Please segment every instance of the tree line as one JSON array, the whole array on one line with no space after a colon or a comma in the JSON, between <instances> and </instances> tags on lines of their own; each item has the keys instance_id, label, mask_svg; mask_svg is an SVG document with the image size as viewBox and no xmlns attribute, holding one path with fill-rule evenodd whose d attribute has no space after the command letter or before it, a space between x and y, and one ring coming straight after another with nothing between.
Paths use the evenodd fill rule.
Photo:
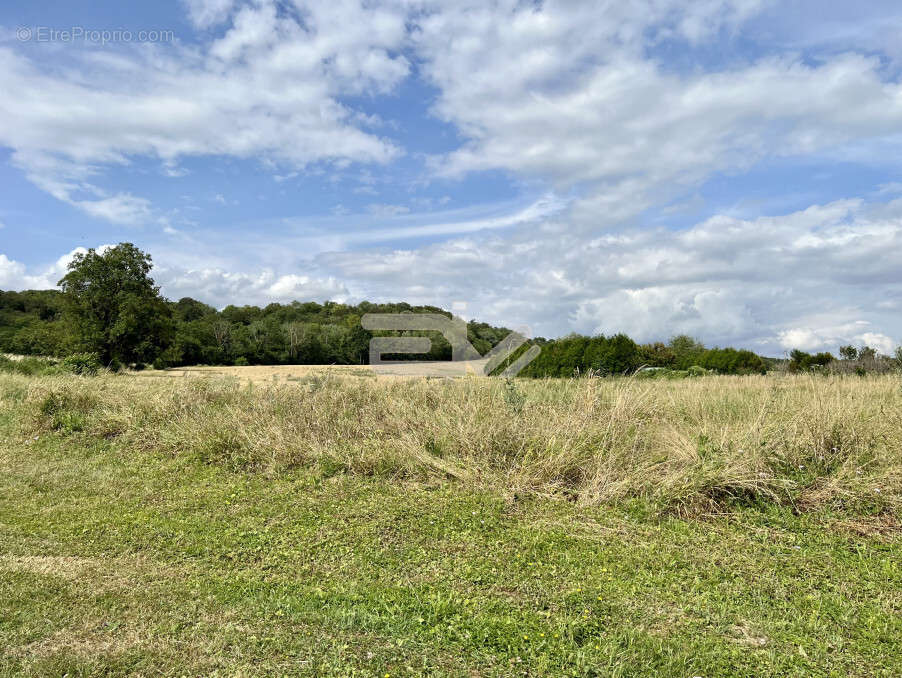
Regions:
<instances>
[{"instance_id":1,"label":"tree line","mask_svg":"<svg viewBox=\"0 0 902 678\"><path fill-rule=\"evenodd\" d=\"M281 364L366 364L369 359L369 342L375 333L362 329L361 318L365 313L449 313L438 307L394 303L349 305L328 301L322 304L315 302L272 303L264 307L230 305L221 310L187 296L175 302L164 299L151 277L152 258L128 242L115 247L76 255L57 290L0 292L0 352L58 357L84 352L95 353L103 366L153 366ZM469 340L476 350L484 354L511 331L472 320L467 326ZM440 333L416 332L433 339L429 354L386 356L390 359L451 360L451 347Z\"/></svg>"},{"instance_id":2,"label":"tree line","mask_svg":"<svg viewBox=\"0 0 902 678\"><path fill-rule=\"evenodd\" d=\"M837 374L855 374L859 375L888 373L902 370L902 347L897 347L892 356L880 354L875 348L865 345L858 347L851 345L844 345L839 348L839 359L829 352L821 352L813 354L797 349L791 351L788 359L783 366L790 373L811 372Z\"/></svg>"},{"instance_id":3,"label":"tree line","mask_svg":"<svg viewBox=\"0 0 902 678\"><path fill-rule=\"evenodd\" d=\"M438 307L364 302L354 305L331 302L272 303L264 307L230 305L221 310L187 296L175 302L165 299L151 277L152 258L128 242L100 251L92 250L75 256L57 290L0 292L0 352L57 357L91 353L106 367L153 365L158 368L194 365L305 364L367 364L369 357L369 341L376 333L363 329L360 320L365 313L449 313ZM644 367L679 372L697 370L728 374L756 374L781 366L797 372L821 368L836 360L829 354L810 355L796 350L788 362L766 358L747 350L708 348L689 336L678 336L665 343L638 344L623 333L610 336L570 335L556 340L536 339L543 352L520 374L535 377L567 377L580 374L617 375L634 373ZM509 333L508 329L470 320L467 326L468 340L483 355ZM389 356L398 359L451 360L451 346L439 333L410 332L432 338L429 354ZM873 349L842 347L842 355L862 369L880 361Z\"/></svg>"},{"instance_id":4,"label":"tree line","mask_svg":"<svg viewBox=\"0 0 902 678\"><path fill-rule=\"evenodd\" d=\"M535 377L566 377L589 373L603 376L631 374L643 368L652 368L678 372L687 372L694 367L720 374L764 374L772 362L750 351L731 348L707 348L697 340L684 335L675 336L667 343L659 342L640 345L623 333L606 337L602 335L590 337L575 334L549 342L539 341L542 345L542 353L520 374Z\"/></svg>"}]
</instances>

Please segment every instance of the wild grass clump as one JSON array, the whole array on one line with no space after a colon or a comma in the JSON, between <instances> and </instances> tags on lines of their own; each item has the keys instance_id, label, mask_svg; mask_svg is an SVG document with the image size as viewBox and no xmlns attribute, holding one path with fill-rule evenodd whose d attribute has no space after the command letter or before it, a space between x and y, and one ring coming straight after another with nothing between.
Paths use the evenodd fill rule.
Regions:
<instances>
[{"instance_id":1,"label":"wild grass clump","mask_svg":"<svg viewBox=\"0 0 902 678\"><path fill-rule=\"evenodd\" d=\"M825 505L862 512L897 512L902 498L902 391L899 380L890 377L856 378L796 376L760 376L648 381L635 379L513 380L470 378L454 380L381 380L322 375L287 384L248 386L226 379L147 380L109 375L89 380L61 377L28 379L24 403L32 429L121 440L123 449L194 457L203 462L271 474L292 467L308 467L326 475L349 473L424 479L447 478L504 491L556 495L591 504L641 497L682 513L726 510L738 504L779 503L806 509Z\"/></svg>"},{"instance_id":2,"label":"wild grass clump","mask_svg":"<svg viewBox=\"0 0 902 678\"><path fill-rule=\"evenodd\" d=\"M55 362L44 358L28 357L23 357L15 359L0 354L0 373L6 373L30 376L46 376L56 374L60 374L64 372Z\"/></svg>"},{"instance_id":3,"label":"wild grass clump","mask_svg":"<svg viewBox=\"0 0 902 678\"><path fill-rule=\"evenodd\" d=\"M0 354L0 372L4 372L29 376L49 376L69 373L82 376L96 376L103 368L96 353L74 353L60 360L38 357L25 356L13 358Z\"/></svg>"}]
</instances>

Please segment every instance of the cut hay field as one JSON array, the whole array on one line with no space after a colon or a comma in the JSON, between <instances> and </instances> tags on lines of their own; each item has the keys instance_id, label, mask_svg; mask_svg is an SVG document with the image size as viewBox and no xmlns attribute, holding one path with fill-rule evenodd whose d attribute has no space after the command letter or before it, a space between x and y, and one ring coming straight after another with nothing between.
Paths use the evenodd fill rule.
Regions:
<instances>
[{"instance_id":1,"label":"cut hay field","mask_svg":"<svg viewBox=\"0 0 902 678\"><path fill-rule=\"evenodd\" d=\"M369 365L354 366L340 365L262 365L260 366L197 366L172 368L159 370L149 369L138 371L130 371L126 373L129 377L141 379L227 378L231 378L246 383L264 384L275 382L292 383L313 375L328 376L372 377L376 374Z\"/></svg>"},{"instance_id":2,"label":"cut hay field","mask_svg":"<svg viewBox=\"0 0 902 678\"><path fill-rule=\"evenodd\" d=\"M458 377L462 370L471 375L481 374L486 360L454 362L433 361L422 363L412 361L395 364L382 364L378 368L368 365L270 365L248 366L202 366L182 367L159 370L152 369L130 372L129 375L140 378L167 378L226 377L257 384L283 382L287 383L296 382L311 376L392 377L421 378L425 367L430 373L436 376Z\"/></svg>"},{"instance_id":3,"label":"cut hay field","mask_svg":"<svg viewBox=\"0 0 902 678\"><path fill-rule=\"evenodd\" d=\"M750 675L897 676L902 648L902 381L897 377L708 377L675 381L619 379L545 380L378 378L366 368L253 368L193 369L91 377L0 375L0 657L0 675L607 676L717 676Z\"/></svg>"}]
</instances>

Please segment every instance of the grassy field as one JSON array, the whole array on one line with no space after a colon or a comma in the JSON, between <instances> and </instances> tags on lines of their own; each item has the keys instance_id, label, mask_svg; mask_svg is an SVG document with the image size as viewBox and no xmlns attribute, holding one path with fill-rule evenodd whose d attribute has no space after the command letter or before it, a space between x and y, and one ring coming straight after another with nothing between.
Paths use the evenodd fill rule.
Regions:
<instances>
[{"instance_id":1,"label":"grassy field","mask_svg":"<svg viewBox=\"0 0 902 678\"><path fill-rule=\"evenodd\" d=\"M314 371L265 384L235 377L157 379L107 375L89 378L0 375L0 655L0 675L611 676L680 676L773 675L898 676L902 644L902 390L899 378L713 377L676 381L603 380L397 379Z\"/></svg>"}]
</instances>

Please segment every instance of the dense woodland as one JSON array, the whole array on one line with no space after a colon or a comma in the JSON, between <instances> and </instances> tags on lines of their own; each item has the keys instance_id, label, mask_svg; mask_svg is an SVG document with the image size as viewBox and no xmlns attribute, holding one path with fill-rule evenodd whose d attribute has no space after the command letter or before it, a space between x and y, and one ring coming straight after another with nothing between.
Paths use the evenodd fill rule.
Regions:
<instances>
[{"instance_id":1,"label":"dense woodland","mask_svg":"<svg viewBox=\"0 0 902 678\"><path fill-rule=\"evenodd\" d=\"M273 303L265 307L230 305L221 310L187 297L175 302L164 299L150 277L151 257L126 242L100 253L92 251L76 258L57 290L0 292L0 353L62 357L82 352L94 353L102 364L116 369L119 365L169 367L188 365L314 364L367 364L372 333L362 328L361 317L366 313L449 313L439 308L398 303L349 305L332 302ZM793 371L811 371L840 365L857 372L896 369L902 362L902 353L894 359L878 356L872 348L842 347L840 361L827 352L813 355L794 350L787 361L764 358L748 350L708 348L688 336L676 336L667 343L638 344L624 334L609 336L570 335L556 340L536 339L543 351L520 375L566 377L581 374L614 375L633 373L643 368L656 368L668 373L756 374L776 367ZM471 320L468 324L468 340L483 355L510 331ZM432 338L432 350L425 356L398 355L398 359L450 360L451 347L439 333L415 332Z\"/></svg>"},{"instance_id":2,"label":"dense woodland","mask_svg":"<svg viewBox=\"0 0 902 678\"><path fill-rule=\"evenodd\" d=\"M175 302L164 302L171 321L166 347L136 357L158 366L260 364L363 364L368 362L369 341L373 333L361 328L360 319L364 313L430 312L451 315L440 308L399 303L379 304L365 302L355 305L310 302L274 303L262 308L254 306L228 306L221 311L189 297ZM523 376L570 376L576 373L623 374L647 366L687 369L694 365L730 374L762 372L767 368L764 360L752 352L729 349L707 349L687 337L677 337L668 344L639 345L623 334L607 337L570 336L556 340L536 339L543 352L526 370ZM62 357L85 348L67 315L63 292L53 290L0 293L0 352ZM509 333L508 329L473 321L468 323L469 341L483 354ZM424 359L447 360L451 357L450 345L437 333L432 333L432 350Z\"/></svg>"},{"instance_id":3,"label":"dense woodland","mask_svg":"<svg viewBox=\"0 0 902 678\"><path fill-rule=\"evenodd\" d=\"M254 306L228 306L221 311L191 298L184 298L176 302L165 302L170 324L164 347L141 356L146 362L176 366L182 365L285 364L363 364L368 362L369 340L374 334L361 328L360 318L366 313L423 312L449 314L438 307L409 305L405 303L377 304L366 302L355 305L310 302L274 303L262 308ZM0 293L0 352L61 357L85 348L67 315L63 294L55 290ZM484 353L509 333L509 329L492 327L484 323L469 322L468 337L476 349ZM418 359L447 360L451 355L450 346L439 333L422 333L434 335L432 352Z\"/></svg>"}]
</instances>

